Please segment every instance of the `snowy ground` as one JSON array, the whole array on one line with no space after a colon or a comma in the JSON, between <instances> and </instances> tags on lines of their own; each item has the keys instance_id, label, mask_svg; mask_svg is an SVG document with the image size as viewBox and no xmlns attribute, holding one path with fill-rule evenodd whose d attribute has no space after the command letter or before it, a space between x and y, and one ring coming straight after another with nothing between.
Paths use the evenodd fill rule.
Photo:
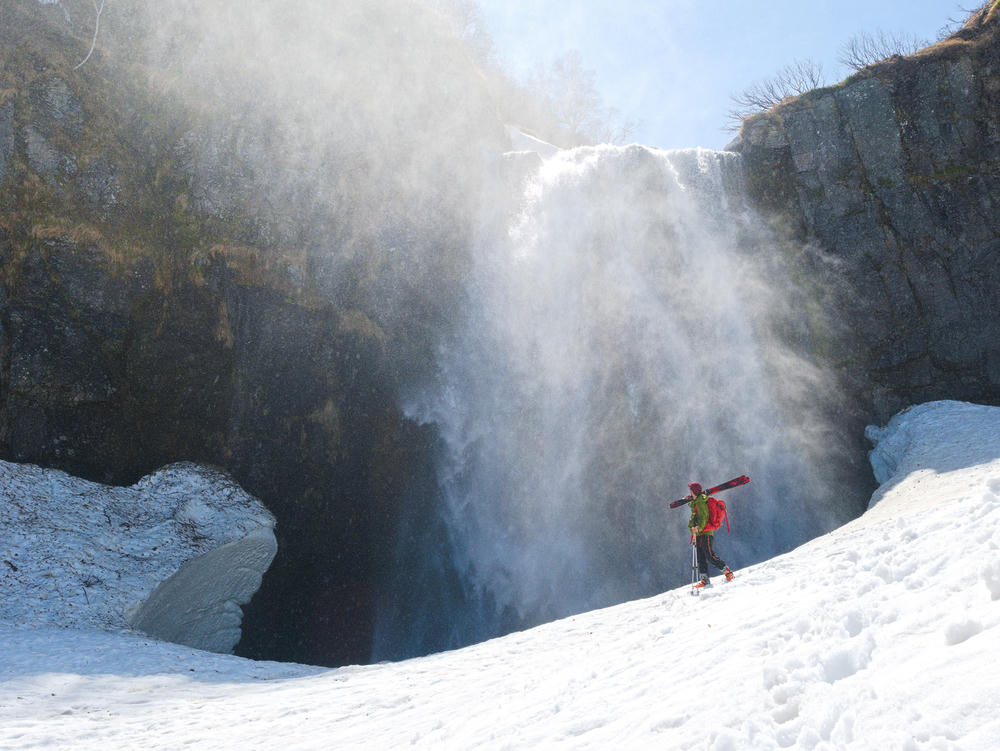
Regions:
<instances>
[{"instance_id":1,"label":"snowy ground","mask_svg":"<svg viewBox=\"0 0 1000 751\"><path fill-rule=\"evenodd\" d=\"M871 435L881 441L873 461L883 483L868 515L779 558L737 572L737 579L694 598L684 589L571 618L458 651L392 664L331 669L250 661L162 643L135 634L49 628L22 630L0 625L0 748L145 749L483 748L704 749L997 749L1000 736L1000 409L938 401L912 409Z\"/></svg>"}]
</instances>

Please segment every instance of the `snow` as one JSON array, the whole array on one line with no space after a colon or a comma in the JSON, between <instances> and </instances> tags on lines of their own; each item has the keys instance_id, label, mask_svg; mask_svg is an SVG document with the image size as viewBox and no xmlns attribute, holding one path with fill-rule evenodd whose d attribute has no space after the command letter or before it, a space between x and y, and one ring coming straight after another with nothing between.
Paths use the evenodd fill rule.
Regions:
<instances>
[{"instance_id":1,"label":"snow","mask_svg":"<svg viewBox=\"0 0 1000 751\"><path fill-rule=\"evenodd\" d=\"M737 572L737 578L694 597L685 588L574 617L452 652L396 663L334 669L251 661L161 642L131 632L113 633L85 627L17 626L5 614L0 630L0 749L71 748L327 749L382 748L471 749L824 749L995 749L1000 738L1000 519L1000 408L937 401L911 409L868 433L878 441L871 456L882 483L868 512L860 518L785 555ZM34 598L32 591L4 586L7 599ZM67 591L67 576L54 570L57 592Z\"/></svg>"},{"instance_id":2,"label":"snow","mask_svg":"<svg viewBox=\"0 0 1000 751\"><path fill-rule=\"evenodd\" d=\"M230 652L239 639L243 605L256 591L276 551L273 515L227 476L211 468L188 463L171 464L126 488L106 486L37 467L0 462L0 583L6 596L0 601L0 621L20 627L89 627L113 630L135 628L164 639L215 651Z\"/></svg>"}]
</instances>

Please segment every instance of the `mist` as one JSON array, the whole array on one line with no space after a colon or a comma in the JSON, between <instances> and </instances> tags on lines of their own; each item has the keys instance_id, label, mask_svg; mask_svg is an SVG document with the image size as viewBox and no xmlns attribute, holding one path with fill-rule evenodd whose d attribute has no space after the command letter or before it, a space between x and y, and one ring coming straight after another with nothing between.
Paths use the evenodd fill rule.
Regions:
<instances>
[{"instance_id":1,"label":"mist","mask_svg":"<svg viewBox=\"0 0 1000 751\"><path fill-rule=\"evenodd\" d=\"M792 305L795 290L766 227L745 203L736 154L698 150L666 152L644 148L602 146L562 152L528 174L494 216L484 218L465 292L465 326L438 337L437 379L409 392L403 407L413 419L438 427L443 443L438 462L441 526L436 533L404 537L398 585L387 594L375 647L375 659L453 647L530 625L662 591L688 576L687 509L668 511L667 502L683 496L691 479L709 486L746 472L753 483L729 494L734 533L720 533L718 549L734 569L773 556L848 519L851 511L818 464L841 451L823 415L836 401L836 384L811 360L807 341L794 348L784 335L804 313ZM438 615L424 630L414 628L403 602ZM510 153L507 174L523 174L515 165L535 155Z\"/></svg>"},{"instance_id":2,"label":"mist","mask_svg":"<svg viewBox=\"0 0 1000 751\"><path fill-rule=\"evenodd\" d=\"M586 146L546 159L513 151L482 74L445 17L416 0L145 3L120 0L104 8L96 56L81 68L145 82L142 97L130 102L136 122L131 149L164 142L189 179L168 210L202 212L221 224L234 245L248 244L294 266L327 300L368 320L386 337L387 363L403 414L433 435L433 478L408 488L395 537L380 542L395 564L370 582L374 603L372 660L394 659L462 645L566 615L662 591L688 576L687 512L667 509L693 479L709 485L746 473L753 482L728 496L734 530L720 539L719 551L734 568L762 560L832 528L856 511L829 478L844 449L827 419L839 402L837 382L820 366L811 333L826 326L822 310L800 306L801 292L767 225L746 205L737 155L703 150L665 152L641 147ZM93 34L91 4L62 0L83 59ZM166 237L179 260L196 264L204 248Z\"/></svg>"},{"instance_id":3,"label":"mist","mask_svg":"<svg viewBox=\"0 0 1000 751\"><path fill-rule=\"evenodd\" d=\"M192 177L186 194L193 208L230 223L232 240L265 248L277 258L305 259L302 271L336 304L366 312L397 344L410 335L395 336L400 325L414 326L412 308L425 305L428 320L446 316L449 282L460 274L479 185L490 155L505 149L506 139L479 73L449 21L421 3L404 0L369 2L286 0L239 3L182 1L163 5L121 0L107 6L101 18L101 50L110 69L147 83L146 101L133 103L151 128L166 132L175 157ZM89 3L79 3L73 14L85 31Z\"/></svg>"}]
</instances>

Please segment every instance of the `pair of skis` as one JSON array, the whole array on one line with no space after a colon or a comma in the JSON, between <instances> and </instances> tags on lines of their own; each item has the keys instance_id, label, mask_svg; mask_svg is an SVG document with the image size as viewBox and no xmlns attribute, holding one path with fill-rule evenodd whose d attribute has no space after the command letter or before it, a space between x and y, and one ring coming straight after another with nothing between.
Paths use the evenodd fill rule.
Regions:
<instances>
[{"instance_id":1,"label":"pair of skis","mask_svg":"<svg viewBox=\"0 0 1000 751\"><path fill-rule=\"evenodd\" d=\"M702 491L707 495L711 495L726 490L746 484L750 482L749 476L743 475ZM684 498L672 502L668 505L671 509L679 507L689 502L689 498Z\"/></svg>"}]
</instances>

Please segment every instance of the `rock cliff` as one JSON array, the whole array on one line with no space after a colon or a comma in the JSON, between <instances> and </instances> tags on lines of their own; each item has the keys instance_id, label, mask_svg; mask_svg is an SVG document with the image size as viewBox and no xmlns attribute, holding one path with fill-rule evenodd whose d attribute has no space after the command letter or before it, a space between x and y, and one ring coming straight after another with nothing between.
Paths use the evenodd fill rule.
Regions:
<instances>
[{"instance_id":1,"label":"rock cliff","mask_svg":"<svg viewBox=\"0 0 1000 751\"><path fill-rule=\"evenodd\" d=\"M836 86L807 93L745 122L735 148L743 154L747 183L758 203L800 257L802 275L817 281L814 302L823 298L839 327L818 332L831 363L841 369L859 419L881 422L908 405L945 397L1000 404L1000 122L1000 27L996 3L990 2L951 37L908 58L894 57L865 69Z\"/></svg>"},{"instance_id":2,"label":"rock cliff","mask_svg":"<svg viewBox=\"0 0 1000 751\"><path fill-rule=\"evenodd\" d=\"M505 138L459 42L436 16L405 0L359 6L352 2L262 4L255 15L229 13L225 5L181 1L167 13L142 2L109 3L102 14L97 48L82 66L94 33L94 8L90 2L18 0L3 5L0 47L0 458L58 468L90 480L125 485L170 462L186 460L220 465L275 513L279 553L247 612L241 654L324 664L365 662L371 643L372 593L390 558L400 499L427 469L428 437L395 407L398 384L426 366L427 332L446 312L468 239L470 180L482 166L485 141L495 153ZM453 102L435 123L441 100Z\"/></svg>"}]
</instances>

